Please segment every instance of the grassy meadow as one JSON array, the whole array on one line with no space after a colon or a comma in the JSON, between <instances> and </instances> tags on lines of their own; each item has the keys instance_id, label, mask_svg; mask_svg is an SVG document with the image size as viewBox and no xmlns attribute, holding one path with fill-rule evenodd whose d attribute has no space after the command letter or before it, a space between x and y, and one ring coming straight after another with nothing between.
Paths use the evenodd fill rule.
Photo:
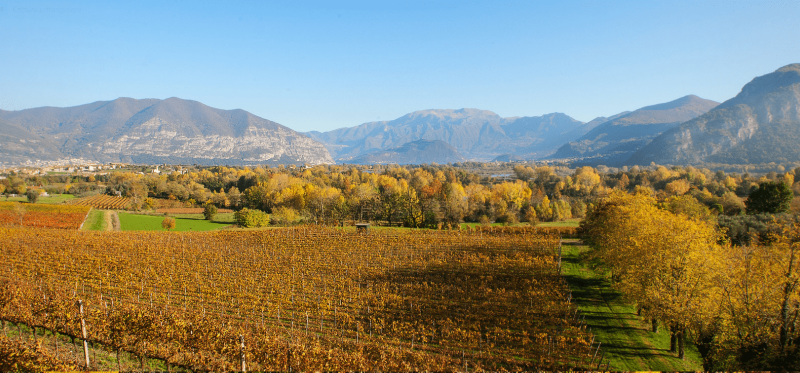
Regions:
<instances>
[{"instance_id":1,"label":"grassy meadow","mask_svg":"<svg viewBox=\"0 0 800 373\"><path fill-rule=\"evenodd\" d=\"M166 216L160 215L148 215L119 212L119 218L122 231L166 231L166 229L162 228L161 223ZM232 223L221 221L208 221L203 219L201 214L185 214L188 215L199 215L199 218L194 218L170 216L176 220L176 225L174 231L207 231L219 229L229 226Z\"/></svg>"}]
</instances>

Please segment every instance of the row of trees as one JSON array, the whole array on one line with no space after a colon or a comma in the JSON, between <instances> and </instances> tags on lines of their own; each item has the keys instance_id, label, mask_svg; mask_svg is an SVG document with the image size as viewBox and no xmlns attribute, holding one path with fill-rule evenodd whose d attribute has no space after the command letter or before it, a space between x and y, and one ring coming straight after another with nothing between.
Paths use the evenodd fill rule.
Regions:
<instances>
[{"instance_id":1,"label":"row of trees","mask_svg":"<svg viewBox=\"0 0 800 373\"><path fill-rule=\"evenodd\" d=\"M592 248L591 255L606 268L615 286L638 306L642 315L651 319L655 332L661 324L669 329L672 339L672 350L683 358L686 337L692 337L705 356L707 370L793 369L800 365L800 332L797 328L800 300L800 223L786 224L778 228L768 241L746 246L732 246L696 200L683 198L660 204L648 193L630 194L618 191L605 198L590 210L582 227Z\"/></svg>"},{"instance_id":2,"label":"row of trees","mask_svg":"<svg viewBox=\"0 0 800 373\"><path fill-rule=\"evenodd\" d=\"M549 221L583 217L588 206L616 189L633 193L648 192L662 200L672 196L691 196L717 214L736 215L761 211L759 207L745 206L743 199L767 184L783 186L784 202L778 204L779 210L787 210L794 192L800 192L800 183L794 183L796 170L753 177L690 167L636 167L615 170L586 167L575 169L532 164L514 166L513 171L516 180L500 180L450 166L321 166L299 169L276 167L236 168L228 167L190 168L189 172L164 175L123 172L92 176L38 176L25 178L18 174L0 181L6 189L37 185L49 191L76 191L103 188L111 195L120 194L134 199L136 208L155 208L160 200L170 200L196 206L211 204L220 208L251 208L273 214L280 210L285 215L297 215L308 221L327 223L344 220L379 220L416 227L464 221L494 221L498 222Z\"/></svg>"}]
</instances>

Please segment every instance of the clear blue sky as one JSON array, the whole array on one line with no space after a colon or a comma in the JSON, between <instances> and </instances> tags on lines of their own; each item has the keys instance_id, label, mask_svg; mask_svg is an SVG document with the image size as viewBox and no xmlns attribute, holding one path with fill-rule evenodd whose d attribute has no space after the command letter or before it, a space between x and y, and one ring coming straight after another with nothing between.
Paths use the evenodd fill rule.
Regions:
<instances>
[{"instance_id":1,"label":"clear blue sky","mask_svg":"<svg viewBox=\"0 0 800 373\"><path fill-rule=\"evenodd\" d=\"M0 0L0 109L13 110L42 106L71 106L120 97L193 99L221 109L240 108L300 131L332 129L370 121L394 119L414 110L467 107L491 110L502 116L533 116L560 111L582 121L671 100L689 94L720 101L733 97L747 81L790 63L800 62L800 1L479 1L366 1L362 2L242 1L72 1L51 2Z\"/></svg>"}]
</instances>

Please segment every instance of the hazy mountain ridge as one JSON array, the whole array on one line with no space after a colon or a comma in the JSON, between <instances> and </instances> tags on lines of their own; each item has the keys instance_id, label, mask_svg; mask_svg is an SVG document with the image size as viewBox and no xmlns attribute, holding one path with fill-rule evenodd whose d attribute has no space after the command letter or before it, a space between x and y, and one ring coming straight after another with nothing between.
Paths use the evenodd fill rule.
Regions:
<instances>
[{"instance_id":1,"label":"hazy mountain ridge","mask_svg":"<svg viewBox=\"0 0 800 373\"><path fill-rule=\"evenodd\" d=\"M62 153L57 150L57 146L50 140L34 134L23 128L4 120L0 119L0 153L0 160L6 163L12 162L23 163L26 161L42 155L50 159L56 159L65 157Z\"/></svg>"},{"instance_id":2,"label":"hazy mountain ridge","mask_svg":"<svg viewBox=\"0 0 800 373\"><path fill-rule=\"evenodd\" d=\"M17 111L0 111L0 117L34 135L49 139L57 146L61 156L80 157L105 161L131 161L135 158L173 160L177 163L207 163L211 161L216 164L279 163L334 163L322 144L279 124L256 116L243 110L224 110L212 108L196 101L171 98L165 100L120 98L112 101L103 101L67 108L44 107ZM32 152L17 149L18 158L31 159L26 155ZM51 154L33 152L43 160L53 159Z\"/></svg>"},{"instance_id":3,"label":"hazy mountain ridge","mask_svg":"<svg viewBox=\"0 0 800 373\"><path fill-rule=\"evenodd\" d=\"M664 164L694 164L706 162L734 164L747 164L773 162L789 162L800 161L800 64L790 64L771 73L755 78L744 86L738 95L705 114L664 133L631 157L627 164L648 164L652 162Z\"/></svg>"},{"instance_id":4,"label":"hazy mountain ridge","mask_svg":"<svg viewBox=\"0 0 800 373\"><path fill-rule=\"evenodd\" d=\"M563 145L551 158L582 158L578 163L597 165L595 164L615 165L623 162L630 158L634 153L649 143L660 134L685 122L707 112L720 103L703 99L693 95L689 95L666 103L647 106L634 111L619 114L600 124L576 140Z\"/></svg>"},{"instance_id":5,"label":"hazy mountain ridge","mask_svg":"<svg viewBox=\"0 0 800 373\"><path fill-rule=\"evenodd\" d=\"M391 121L369 122L355 127L343 128L325 132L309 132L308 135L324 144L339 162L351 162L359 156L373 151L390 149L417 140L437 140L447 142L466 158L480 160L489 160L503 154L511 153L528 157L540 157L553 152L560 145L585 133L598 123L594 122L583 123L561 113L554 113L536 117L522 117L504 118L490 111L475 109L433 109L413 112Z\"/></svg>"},{"instance_id":6,"label":"hazy mountain ridge","mask_svg":"<svg viewBox=\"0 0 800 373\"><path fill-rule=\"evenodd\" d=\"M387 164L391 163L404 164L411 164L434 163L442 164L458 162L462 162L466 160L456 149L444 141L436 140L431 141L427 140L419 140L407 143L399 147L383 150L379 150L356 157L349 163L360 164Z\"/></svg>"}]
</instances>

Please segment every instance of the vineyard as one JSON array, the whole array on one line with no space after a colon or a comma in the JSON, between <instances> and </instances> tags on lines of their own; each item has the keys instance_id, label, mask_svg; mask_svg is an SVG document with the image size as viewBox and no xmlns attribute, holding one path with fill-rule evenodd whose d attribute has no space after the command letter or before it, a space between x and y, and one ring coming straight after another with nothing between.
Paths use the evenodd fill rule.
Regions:
<instances>
[{"instance_id":1,"label":"vineyard","mask_svg":"<svg viewBox=\"0 0 800 373\"><path fill-rule=\"evenodd\" d=\"M67 204L79 206L88 206L99 209L125 209L131 202L130 198L106 195L96 195L93 196L76 199L69 201Z\"/></svg>"},{"instance_id":2,"label":"vineyard","mask_svg":"<svg viewBox=\"0 0 800 373\"><path fill-rule=\"evenodd\" d=\"M81 338L81 319L86 323L87 339L117 353L123 351L164 362L170 367L197 370L430 370L520 370L589 369L598 367L597 342L578 319L567 286L559 273L559 236L538 233L533 229L482 229L447 231L413 231L391 230L361 234L334 229L306 227L265 231L168 233L138 232L112 233L0 227L0 315L0 319ZM83 303L83 318L78 311L77 300Z\"/></svg>"},{"instance_id":3,"label":"vineyard","mask_svg":"<svg viewBox=\"0 0 800 373\"><path fill-rule=\"evenodd\" d=\"M45 228L74 229L79 229L91 207L81 206L50 205L40 204L25 204L14 202L0 202L0 226L7 225L16 225Z\"/></svg>"}]
</instances>

